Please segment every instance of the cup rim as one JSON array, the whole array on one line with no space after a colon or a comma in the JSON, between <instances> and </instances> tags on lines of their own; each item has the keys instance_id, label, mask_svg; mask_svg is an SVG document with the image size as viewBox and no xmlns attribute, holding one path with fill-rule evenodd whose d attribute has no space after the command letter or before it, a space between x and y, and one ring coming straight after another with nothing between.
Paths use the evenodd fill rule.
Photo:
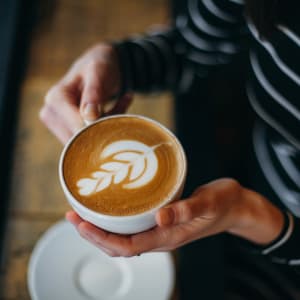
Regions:
<instances>
[{"instance_id":1,"label":"cup rim","mask_svg":"<svg viewBox=\"0 0 300 300\"><path fill-rule=\"evenodd\" d=\"M137 219L150 214L154 213L167 204L172 201L175 195L179 192L182 187L184 183L187 171L187 161L185 152L181 144L176 136L172 131L162 124L155 120L148 117L135 114L116 114L114 115L102 117L92 123L85 126L75 133L65 145L59 159L59 177L60 183L67 198L71 205L78 206L84 213L96 218L100 218L108 220L128 220ZM182 168L179 179L173 191L168 198L163 201L156 206L144 212L132 215L127 215L123 216L113 215L104 214L100 212L97 212L85 206L73 196L64 180L63 169L63 163L65 155L73 141L84 131L88 128L93 126L108 119L121 118L125 117L132 118L136 118L144 120L154 124L161 128L169 134L174 140L178 146L182 160Z\"/></svg>"}]
</instances>

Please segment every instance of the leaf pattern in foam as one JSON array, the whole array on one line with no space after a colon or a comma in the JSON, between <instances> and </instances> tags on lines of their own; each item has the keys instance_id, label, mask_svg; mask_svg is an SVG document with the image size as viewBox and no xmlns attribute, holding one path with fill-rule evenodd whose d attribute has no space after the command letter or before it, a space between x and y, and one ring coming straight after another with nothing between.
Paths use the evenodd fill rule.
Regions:
<instances>
[{"instance_id":1,"label":"leaf pattern in foam","mask_svg":"<svg viewBox=\"0 0 300 300\"><path fill-rule=\"evenodd\" d=\"M104 163L104 164L100 166L102 170L108 171L111 172L118 172L124 165L124 163L116 162L107 162L109 163Z\"/></svg>"},{"instance_id":2,"label":"leaf pattern in foam","mask_svg":"<svg viewBox=\"0 0 300 300\"><path fill-rule=\"evenodd\" d=\"M82 179L77 182L77 186L79 187L79 191L80 195L85 196L92 194L96 188L98 181L93 179L83 178L85 179Z\"/></svg>"},{"instance_id":3,"label":"leaf pattern in foam","mask_svg":"<svg viewBox=\"0 0 300 300\"><path fill-rule=\"evenodd\" d=\"M123 152L116 154L114 157L114 159L122 161L125 161L132 162L140 157L140 154L133 152Z\"/></svg>"},{"instance_id":4,"label":"leaf pattern in foam","mask_svg":"<svg viewBox=\"0 0 300 300\"><path fill-rule=\"evenodd\" d=\"M107 174L107 176L102 179L97 186L95 190L97 192L101 191L105 189L110 185L112 180L112 176L111 174Z\"/></svg>"},{"instance_id":5,"label":"leaf pattern in foam","mask_svg":"<svg viewBox=\"0 0 300 300\"><path fill-rule=\"evenodd\" d=\"M114 177L114 184L118 184L122 182L124 180L125 180L128 175L128 171L129 167L128 165L124 165L123 168L120 169L119 172L116 173Z\"/></svg>"},{"instance_id":6,"label":"leaf pattern in foam","mask_svg":"<svg viewBox=\"0 0 300 300\"><path fill-rule=\"evenodd\" d=\"M92 178L85 178L81 179L76 183L79 189L79 193L83 196L88 196L97 192L104 190L113 184L119 184L125 181L125 183L121 186L126 189L131 189L138 188L150 182L156 174L158 167L158 162L154 150L161 144L151 147L137 141L127 140L123 140L121 141L115 142L107 146L103 151L100 156L101 159L106 159L105 163L101 164L99 167L100 169L91 174Z\"/></svg>"},{"instance_id":7,"label":"leaf pattern in foam","mask_svg":"<svg viewBox=\"0 0 300 300\"><path fill-rule=\"evenodd\" d=\"M139 177L144 171L146 167L145 163L145 157L143 156L138 158L137 157L136 163L132 165L132 168L130 176L130 180L133 180Z\"/></svg>"}]
</instances>

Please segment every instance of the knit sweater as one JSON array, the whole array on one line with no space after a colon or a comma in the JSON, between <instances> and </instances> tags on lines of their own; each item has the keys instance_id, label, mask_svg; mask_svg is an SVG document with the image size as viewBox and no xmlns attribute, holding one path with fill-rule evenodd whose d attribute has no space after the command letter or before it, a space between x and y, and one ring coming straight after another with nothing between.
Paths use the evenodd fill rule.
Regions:
<instances>
[{"instance_id":1,"label":"knit sweater","mask_svg":"<svg viewBox=\"0 0 300 300\"><path fill-rule=\"evenodd\" d=\"M189 89L196 77L204 78L225 64L230 64L241 51L248 51L250 70L246 87L247 94L251 105L257 116L257 123L253 131L253 147L258 163L265 178L284 206L294 217L294 221L290 223L282 242L277 245L272 245L272 251L264 251L274 255L274 262L294 266L300 265L300 253L294 246L282 251L277 249L289 240L295 230L300 231L300 162L300 20L290 20L289 24L277 24L271 35L266 39L260 36L257 29L245 13L245 6L242 0L185 0L182 9L177 15L172 26L163 30L151 32L144 36L136 36L123 41L116 45L121 65L123 87L123 91L132 91L145 92L171 90L177 93L182 93Z\"/></svg>"}]
</instances>

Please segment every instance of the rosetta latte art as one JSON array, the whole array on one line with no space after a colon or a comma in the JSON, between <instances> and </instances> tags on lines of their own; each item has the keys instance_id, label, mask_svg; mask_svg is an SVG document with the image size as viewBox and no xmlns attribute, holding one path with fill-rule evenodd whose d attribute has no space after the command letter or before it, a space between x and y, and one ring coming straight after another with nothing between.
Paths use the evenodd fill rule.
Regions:
<instances>
[{"instance_id":1,"label":"rosetta latte art","mask_svg":"<svg viewBox=\"0 0 300 300\"><path fill-rule=\"evenodd\" d=\"M100 161L104 161L100 166L98 170L91 174L91 178L82 178L77 182L77 186L79 189L79 194L83 196L87 196L98 193L112 185L122 185L122 188L129 189L134 189L142 187L151 181L157 173L158 167L158 161L154 150L162 144L160 144L153 146L148 146L141 142L130 140L121 140L110 144L104 148L100 156Z\"/></svg>"}]
</instances>

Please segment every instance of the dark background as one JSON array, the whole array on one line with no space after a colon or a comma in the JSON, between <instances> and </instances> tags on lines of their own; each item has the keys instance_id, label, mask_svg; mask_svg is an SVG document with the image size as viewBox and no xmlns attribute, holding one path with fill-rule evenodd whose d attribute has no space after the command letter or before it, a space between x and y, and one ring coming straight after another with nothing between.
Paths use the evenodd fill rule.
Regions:
<instances>
[{"instance_id":1,"label":"dark background","mask_svg":"<svg viewBox=\"0 0 300 300\"><path fill-rule=\"evenodd\" d=\"M31 33L36 16L36 5L35 1L9 0L11 1L0 1L0 95L0 166L0 188L1 192L0 203L0 246L1 266L3 265L4 253L4 240L8 209L9 205L9 188L14 144L15 132L17 124L19 87L26 68L28 49L31 37Z\"/></svg>"}]
</instances>

